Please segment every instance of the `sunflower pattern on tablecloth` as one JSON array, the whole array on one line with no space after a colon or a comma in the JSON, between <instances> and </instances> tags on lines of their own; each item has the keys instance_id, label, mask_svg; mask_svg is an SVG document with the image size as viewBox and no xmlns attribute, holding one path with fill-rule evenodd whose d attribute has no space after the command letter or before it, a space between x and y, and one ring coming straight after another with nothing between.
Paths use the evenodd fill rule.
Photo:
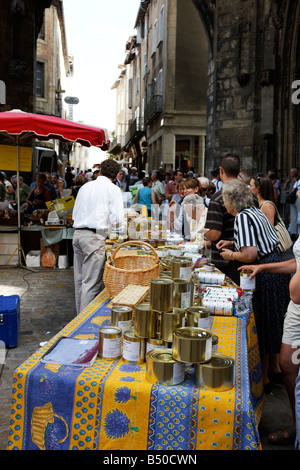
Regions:
<instances>
[{"instance_id":1,"label":"sunflower pattern on tablecloth","mask_svg":"<svg viewBox=\"0 0 300 470\"><path fill-rule=\"evenodd\" d=\"M97 358L92 367L75 369L71 367L40 363L40 358L60 336L70 336L84 339L97 337L100 326L110 324L109 296L104 292L55 337L17 369L14 378L13 400L8 449L66 449L115 450L119 449L134 450L169 450L234 449L255 449L259 447L259 437L257 431L257 421L262 405L260 389L261 378L254 319L246 322L244 318L226 317L215 317L211 318L212 332L219 335L219 352L234 358L236 362L235 377L236 383L234 389L220 393L193 387L194 371L192 367L187 368L184 382L175 386L169 386L150 384L145 378L146 364L135 365L124 363L122 359L113 361ZM37 419L46 417L43 434L37 435ZM251 378L247 383L241 383L240 376Z\"/></svg>"}]
</instances>

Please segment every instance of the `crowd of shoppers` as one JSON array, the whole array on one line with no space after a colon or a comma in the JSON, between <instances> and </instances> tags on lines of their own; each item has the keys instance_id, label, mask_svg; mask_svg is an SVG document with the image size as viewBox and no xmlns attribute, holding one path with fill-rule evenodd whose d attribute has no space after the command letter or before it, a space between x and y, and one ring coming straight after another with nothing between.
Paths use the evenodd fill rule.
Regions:
<instances>
[{"instance_id":1,"label":"crowd of shoppers","mask_svg":"<svg viewBox=\"0 0 300 470\"><path fill-rule=\"evenodd\" d=\"M264 393L272 393L272 383L283 380L289 396L294 419L290 428L275 432L269 436L270 443L279 444L295 441L297 424L297 404L295 400L296 383L300 393L299 364L294 359L295 346L300 344L300 307L299 284L300 242L298 236L300 232L300 182L296 168L291 168L289 177L281 184L274 170L249 176L241 167L240 157L231 153L221 157L218 169L210 172L208 176L199 174L192 169L185 173L180 169L166 171L162 169L152 170L149 175L133 167L129 170L110 159L103 162L99 170L82 172L68 166L63 177L55 173L38 173L30 187L25 184L21 175L19 182L21 208L29 212L37 208L43 208L48 200L74 195L75 201L73 216L75 232L73 240L74 256L74 276L76 288L76 307L78 313L101 291L105 256L105 240L113 226L122 225L124 203L122 192L131 192L134 206L139 212L146 205L148 216L154 215L153 206L157 209L156 215L168 219L170 230L179 233L186 242L205 244L210 248L210 260L219 269L239 285L241 270L251 270L256 279L256 287L253 297L253 310L255 318L261 359ZM278 249L278 237L274 228L278 221L278 209L280 209L294 244L292 254L288 260ZM17 200L16 174L8 181L5 172L0 172L0 201L11 203ZM296 196L287 203L285 198L293 192Z\"/></svg>"}]
</instances>

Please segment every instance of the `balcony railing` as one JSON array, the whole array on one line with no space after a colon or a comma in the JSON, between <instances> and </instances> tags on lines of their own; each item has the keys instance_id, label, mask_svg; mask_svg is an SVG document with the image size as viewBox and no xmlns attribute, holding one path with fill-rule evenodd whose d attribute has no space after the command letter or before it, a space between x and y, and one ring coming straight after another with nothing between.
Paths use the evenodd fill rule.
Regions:
<instances>
[{"instance_id":1,"label":"balcony railing","mask_svg":"<svg viewBox=\"0 0 300 470\"><path fill-rule=\"evenodd\" d=\"M128 131L126 132L125 139L126 143L127 143L139 134L144 132L144 123L142 118L140 118L133 120L133 121L130 125Z\"/></svg>"},{"instance_id":2,"label":"balcony railing","mask_svg":"<svg viewBox=\"0 0 300 470\"><path fill-rule=\"evenodd\" d=\"M156 95L151 98L151 99L149 103L145 106L144 114L144 118L145 124L149 124L153 121L162 113L163 109L163 99L162 95Z\"/></svg>"}]
</instances>

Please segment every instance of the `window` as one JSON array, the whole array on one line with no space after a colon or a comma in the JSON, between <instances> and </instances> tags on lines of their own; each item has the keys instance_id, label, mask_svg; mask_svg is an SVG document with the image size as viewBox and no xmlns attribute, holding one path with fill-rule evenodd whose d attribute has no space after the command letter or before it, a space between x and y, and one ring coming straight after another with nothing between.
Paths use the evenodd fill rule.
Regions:
<instances>
[{"instance_id":1,"label":"window","mask_svg":"<svg viewBox=\"0 0 300 470\"><path fill-rule=\"evenodd\" d=\"M145 77L147 73L147 69L148 63L147 63L148 61L147 52L145 52L144 55L144 75Z\"/></svg>"},{"instance_id":2,"label":"window","mask_svg":"<svg viewBox=\"0 0 300 470\"><path fill-rule=\"evenodd\" d=\"M164 70L160 69L158 74L157 83L157 95L158 95L162 96L163 92L163 71Z\"/></svg>"},{"instance_id":3,"label":"window","mask_svg":"<svg viewBox=\"0 0 300 470\"><path fill-rule=\"evenodd\" d=\"M45 40L45 16L40 30L38 34L38 39Z\"/></svg>"},{"instance_id":4,"label":"window","mask_svg":"<svg viewBox=\"0 0 300 470\"><path fill-rule=\"evenodd\" d=\"M157 18L154 22L153 27L153 39L152 50L152 54L156 52L157 44Z\"/></svg>"},{"instance_id":5,"label":"window","mask_svg":"<svg viewBox=\"0 0 300 470\"><path fill-rule=\"evenodd\" d=\"M161 43L163 41L164 33L164 5L163 5L160 11L159 24L159 36L158 43Z\"/></svg>"},{"instance_id":6,"label":"window","mask_svg":"<svg viewBox=\"0 0 300 470\"><path fill-rule=\"evenodd\" d=\"M45 97L45 88L44 84L45 78L45 64L42 62L37 62L36 67L36 96L41 97Z\"/></svg>"}]
</instances>

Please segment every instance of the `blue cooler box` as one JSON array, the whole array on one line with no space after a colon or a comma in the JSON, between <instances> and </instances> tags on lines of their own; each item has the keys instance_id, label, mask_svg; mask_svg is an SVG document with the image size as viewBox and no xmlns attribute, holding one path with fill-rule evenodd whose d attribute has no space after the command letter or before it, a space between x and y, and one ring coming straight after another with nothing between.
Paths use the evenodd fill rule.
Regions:
<instances>
[{"instance_id":1,"label":"blue cooler box","mask_svg":"<svg viewBox=\"0 0 300 470\"><path fill-rule=\"evenodd\" d=\"M4 342L7 347L12 348L17 346L19 337L20 327L20 298L18 295L6 296L0 295L0 340Z\"/></svg>"}]
</instances>

